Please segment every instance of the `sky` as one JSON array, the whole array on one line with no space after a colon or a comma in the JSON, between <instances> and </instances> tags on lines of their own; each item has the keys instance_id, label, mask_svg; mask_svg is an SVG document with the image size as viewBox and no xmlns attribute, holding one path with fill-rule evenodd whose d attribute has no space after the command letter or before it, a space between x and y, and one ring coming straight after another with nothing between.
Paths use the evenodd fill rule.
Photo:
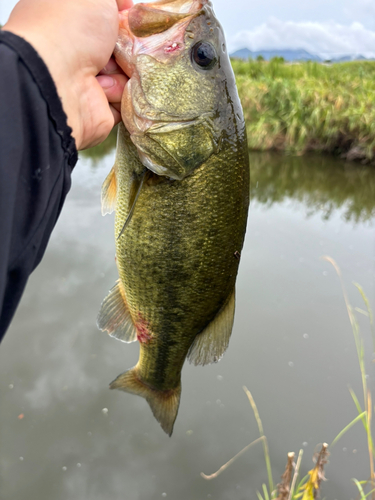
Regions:
<instances>
[{"instance_id":1,"label":"sky","mask_svg":"<svg viewBox=\"0 0 375 500\"><path fill-rule=\"evenodd\" d=\"M370 57L375 57L375 0L229 0L212 0L216 14L224 28L230 53L245 46L251 50L270 49L304 49L312 53L328 58L343 55L356 55L360 54ZM17 0L0 0L0 24L5 23Z\"/></svg>"}]
</instances>

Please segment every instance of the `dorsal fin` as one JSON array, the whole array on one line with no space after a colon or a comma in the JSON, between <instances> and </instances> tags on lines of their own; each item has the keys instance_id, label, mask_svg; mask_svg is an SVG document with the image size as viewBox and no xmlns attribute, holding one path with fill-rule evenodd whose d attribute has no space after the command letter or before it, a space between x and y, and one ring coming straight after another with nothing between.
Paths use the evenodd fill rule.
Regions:
<instances>
[{"instance_id":1,"label":"dorsal fin","mask_svg":"<svg viewBox=\"0 0 375 500\"><path fill-rule=\"evenodd\" d=\"M187 357L190 363L197 365L204 365L216 362L222 357L228 346L230 337L232 330L234 318L235 304L235 290L233 289L227 301L209 325L200 333L196 336L189 350Z\"/></svg>"}]
</instances>

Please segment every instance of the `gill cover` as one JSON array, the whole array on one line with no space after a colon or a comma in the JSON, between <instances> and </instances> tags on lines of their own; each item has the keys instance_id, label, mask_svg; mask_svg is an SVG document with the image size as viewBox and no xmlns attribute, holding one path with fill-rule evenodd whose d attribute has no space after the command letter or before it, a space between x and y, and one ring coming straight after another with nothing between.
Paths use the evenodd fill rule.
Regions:
<instances>
[{"instance_id":1,"label":"gill cover","mask_svg":"<svg viewBox=\"0 0 375 500\"><path fill-rule=\"evenodd\" d=\"M218 125L217 101L219 56L219 36L212 26L215 21L209 0L164 0L159 2L137 4L128 11L123 11L120 26L120 36L114 53L118 63L130 77L124 92L122 102L122 118L144 166L158 175L180 180L190 174L216 152L220 143L221 131Z\"/></svg>"},{"instance_id":2,"label":"gill cover","mask_svg":"<svg viewBox=\"0 0 375 500\"><path fill-rule=\"evenodd\" d=\"M137 148L141 160L144 165L158 175L166 175L170 178L180 180L187 176L196 168L206 161L217 148L217 143L208 126L204 121L201 122L197 121L190 123L184 123L173 127L166 125L151 127L148 131L143 134L132 135L131 139Z\"/></svg>"}]
</instances>

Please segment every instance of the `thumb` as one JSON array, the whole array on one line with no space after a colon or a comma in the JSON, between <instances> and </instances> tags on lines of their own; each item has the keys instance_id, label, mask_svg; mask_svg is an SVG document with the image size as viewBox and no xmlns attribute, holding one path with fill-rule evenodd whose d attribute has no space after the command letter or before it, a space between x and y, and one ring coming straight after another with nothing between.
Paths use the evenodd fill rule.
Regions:
<instances>
[{"instance_id":1,"label":"thumb","mask_svg":"<svg viewBox=\"0 0 375 500\"><path fill-rule=\"evenodd\" d=\"M131 8L133 4L133 1L131 0L116 0L117 2L118 7L119 11L125 10Z\"/></svg>"}]
</instances>

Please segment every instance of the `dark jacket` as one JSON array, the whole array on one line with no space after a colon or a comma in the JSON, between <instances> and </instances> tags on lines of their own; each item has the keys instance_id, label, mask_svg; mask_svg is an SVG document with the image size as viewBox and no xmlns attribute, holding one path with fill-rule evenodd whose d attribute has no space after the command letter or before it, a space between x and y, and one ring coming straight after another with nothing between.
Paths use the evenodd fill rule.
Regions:
<instances>
[{"instance_id":1,"label":"dark jacket","mask_svg":"<svg viewBox=\"0 0 375 500\"><path fill-rule=\"evenodd\" d=\"M77 161L77 150L54 83L45 64L31 45L21 38L9 32L0 31L0 341L10 323L21 297L29 276L39 263L45 251L52 230L56 222L71 184L71 172Z\"/></svg>"}]
</instances>

